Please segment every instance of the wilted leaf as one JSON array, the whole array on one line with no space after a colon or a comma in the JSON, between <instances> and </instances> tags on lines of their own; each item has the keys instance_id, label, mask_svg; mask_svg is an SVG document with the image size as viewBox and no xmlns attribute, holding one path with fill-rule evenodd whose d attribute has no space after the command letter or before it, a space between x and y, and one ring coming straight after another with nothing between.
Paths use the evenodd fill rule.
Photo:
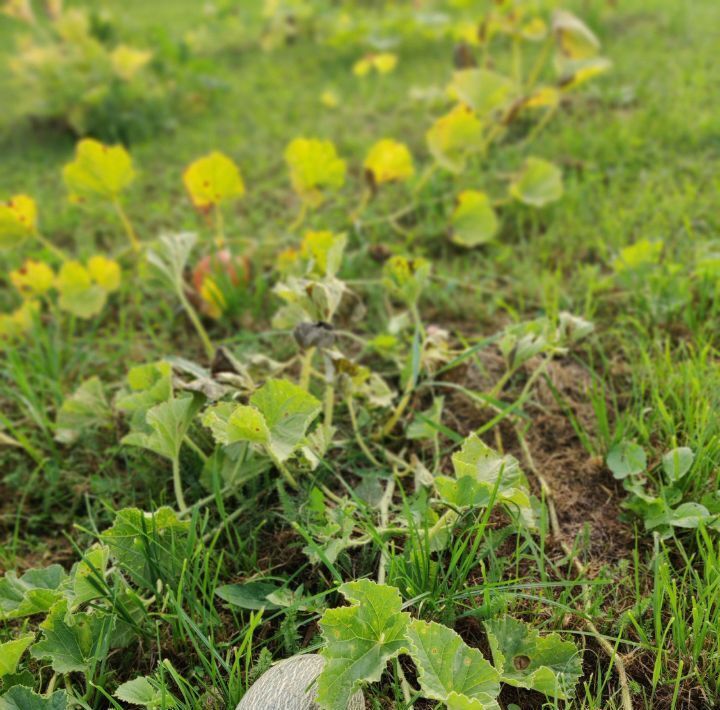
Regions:
<instances>
[{"instance_id":1,"label":"wilted leaf","mask_svg":"<svg viewBox=\"0 0 720 710\"><path fill-rule=\"evenodd\" d=\"M407 649L406 632L410 616L401 610L401 598L397 589L367 580L360 580L341 585L340 591L352 606L327 610L319 623L327 646L321 652L327 663L318 679L318 704L327 710L346 707L349 699L362 683L379 681L388 661Z\"/></svg>"},{"instance_id":2,"label":"wilted leaf","mask_svg":"<svg viewBox=\"0 0 720 710\"><path fill-rule=\"evenodd\" d=\"M543 635L522 622L509 616L484 622L495 666L501 676L501 681L517 687L535 690L549 697L565 700L572 698L575 692L575 687L582 673L582 654L573 642L562 640L558 634L554 633Z\"/></svg>"},{"instance_id":3,"label":"wilted leaf","mask_svg":"<svg viewBox=\"0 0 720 710\"><path fill-rule=\"evenodd\" d=\"M509 190L512 197L524 204L539 208L560 199L563 194L562 174L559 168L546 160L530 157L526 161L520 174L510 186Z\"/></svg>"},{"instance_id":4,"label":"wilted leaf","mask_svg":"<svg viewBox=\"0 0 720 710\"><path fill-rule=\"evenodd\" d=\"M236 164L229 157L218 151L214 151L209 154L196 160L187 167L183 175L184 183L195 207L202 210L243 196L245 192L245 186Z\"/></svg>"},{"instance_id":5,"label":"wilted leaf","mask_svg":"<svg viewBox=\"0 0 720 710\"><path fill-rule=\"evenodd\" d=\"M176 289L182 286L184 273L190 254L197 240L197 236L190 232L179 232L181 233L163 234L152 248L148 249L147 256L147 261L152 265L166 278L169 285Z\"/></svg>"},{"instance_id":6,"label":"wilted leaf","mask_svg":"<svg viewBox=\"0 0 720 710\"><path fill-rule=\"evenodd\" d=\"M485 193L473 190L465 190L458 195L458 204L452 216L452 242L465 247L472 247L489 242L495 237L499 227L498 218L488 197Z\"/></svg>"},{"instance_id":7,"label":"wilted leaf","mask_svg":"<svg viewBox=\"0 0 720 710\"><path fill-rule=\"evenodd\" d=\"M96 140L87 138L77 142L75 160L63 168L63 176L71 197L76 202L88 197L98 196L114 201L133 180L135 173L130 156L122 145L108 146Z\"/></svg>"}]
</instances>

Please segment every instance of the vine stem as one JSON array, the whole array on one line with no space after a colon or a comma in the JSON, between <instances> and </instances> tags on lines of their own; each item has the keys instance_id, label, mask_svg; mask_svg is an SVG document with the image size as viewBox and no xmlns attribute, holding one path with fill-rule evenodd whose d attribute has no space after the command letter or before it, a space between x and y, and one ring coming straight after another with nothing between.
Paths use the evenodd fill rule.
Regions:
<instances>
[{"instance_id":1,"label":"vine stem","mask_svg":"<svg viewBox=\"0 0 720 710\"><path fill-rule=\"evenodd\" d=\"M140 251L141 245L133 226L119 199L115 198L113 202L114 207L119 217L131 244L132 250L136 253Z\"/></svg>"},{"instance_id":2,"label":"vine stem","mask_svg":"<svg viewBox=\"0 0 720 710\"><path fill-rule=\"evenodd\" d=\"M554 501L554 491L536 466L526 439L520 428L516 423L515 430L525 459L529 468L540 484L547 505L551 530L554 536L569 559L571 559L576 569L581 576L586 576L587 569L574 553L565 540L558 519ZM633 710L632 700L630 694L627 673L622 655L602 636L596 626L590 619L586 618L584 622L589 631L594 635L602 648L609 657L616 670L621 688L622 705L624 710ZM588 592L588 585L582 584L583 592L585 599L586 611L591 603Z\"/></svg>"},{"instance_id":3,"label":"vine stem","mask_svg":"<svg viewBox=\"0 0 720 710\"><path fill-rule=\"evenodd\" d=\"M389 510L395 490L395 470L392 476L388 481L385 490L379 504L380 520L380 524L382 528L388 528L389 520ZM386 573L387 556L384 551L381 554L378 569L377 580L378 584L385 584Z\"/></svg>"},{"instance_id":4,"label":"vine stem","mask_svg":"<svg viewBox=\"0 0 720 710\"><path fill-rule=\"evenodd\" d=\"M316 350L316 346L312 346L303 353L299 382L299 386L304 390L309 391L312 369L312 361Z\"/></svg>"},{"instance_id":5,"label":"vine stem","mask_svg":"<svg viewBox=\"0 0 720 710\"><path fill-rule=\"evenodd\" d=\"M62 261L66 261L68 258L66 254L59 248L53 244L36 229L33 234L33 235L41 245L47 249Z\"/></svg>"},{"instance_id":6,"label":"vine stem","mask_svg":"<svg viewBox=\"0 0 720 710\"><path fill-rule=\"evenodd\" d=\"M271 458L276 467L280 472L283 476L287 482L294 490L298 490L299 486L296 479L283 462L278 459L276 455L272 453L269 449L266 449L270 455Z\"/></svg>"},{"instance_id":7,"label":"vine stem","mask_svg":"<svg viewBox=\"0 0 720 710\"><path fill-rule=\"evenodd\" d=\"M374 455L365 442L359 429L352 395L348 396L347 404L353 430L356 441L359 447L369 461L376 466L380 467L381 463Z\"/></svg>"},{"instance_id":8,"label":"vine stem","mask_svg":"<svg viewBox=\"0 0 720 710\"><path fill-rule=\"evenodd\" d=\"M218 248L221 249L225 246L225 240L224 220L221 208L219 202L215 204L215 213L216 235L215 241Z\"/></svg>"},{"instance_id":9,"label":"vine stem","mask_svg":"<svg viewBox=\"0 0 720 710\"><path fill-rule=\"evenodd\" d=\"M179 456L172 459L172 467L174 491L180 514L184 514L188 509L184 496L182 488L182 482L180 472Z\"/></svg>"},{"instance_id":10,"label":"vine stem","mask_svg":"<svg viewBox=\"0 0 720 710\"><path fill-rule=\"evenodd\" d=\"M210 338L199 317L195 309L186 297L182 283L180 283L177 289L177 293L183 307L191 321L203 344L207 357L211 361L215 353L215 349Z\"/></svg>"},{"instance_id":11,"label":"vine stem","mask_svg":"<svg viewBox=\"0 0 720 710\"><path fill-rule=\"evenodd\" d=\"M297 217L293 223L289 227L289 231L293 232L300 228L305 220L307 215L308 207L307 203L303 200Z\"/></svg>"}]
</instances>

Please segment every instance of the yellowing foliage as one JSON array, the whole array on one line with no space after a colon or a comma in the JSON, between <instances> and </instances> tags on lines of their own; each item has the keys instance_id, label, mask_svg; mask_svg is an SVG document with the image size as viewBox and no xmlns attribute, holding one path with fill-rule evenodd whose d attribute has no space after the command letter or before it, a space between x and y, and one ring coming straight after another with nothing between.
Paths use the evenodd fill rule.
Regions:
<instances>
[{"instance_id":1,"label":"yellowing foliage","mask_svg":"<svg viewBox=\"0 0 720 710\"><path fill-rule=\"evenodd\" d=\"M63 177L70 194L70 199L75 202L82 201L88 197L99 196L114 202L126 187L131 184L135 177L131 156L122 145L109 146L93 139L83 139L77 143L75 159L63 168Z\"/></svg>"},{"instance_id":2,"label":"yellowing foliage","mask_svg":"<svg viewBox=\"0 0 720 710\"><path fill-rule=\"evenodd\" d=\"M297 138L288 145L285 152L285 159L290 171L290 177L293 188L303 201L313 207L319 206L324 200L323 188L340 188L344 184L346 171L346 163L338 156L334 144L328 140Z\"/></svg>"},{"instance_id":3,"label":"yellowing foliage","mask_svg":"<svg viewBox=\"0 0 720 710\"><path fill-rule=\"evenodd\" d=\"M201 210L206 210L223 202L232 200L242 197L245 193L245 186L237 165L227 156L219 151L212 152L196 160L187 167L183 175L183 181L195 207Z\"/></svg>"},{"instance_id":4,"label":"yellowing foliage","mask_svg":"<svg viewBox=\"0 0 720 710\"><path fill-rule=\"evenodd\" d=\"M411 177L414 173L414 167L412 155L406 145L391 139L384 139L379 141L371 148L364 162L365 169L370 175L374 184L378 185L388 182L403 181Z\"/></svg>"}]
</instances>

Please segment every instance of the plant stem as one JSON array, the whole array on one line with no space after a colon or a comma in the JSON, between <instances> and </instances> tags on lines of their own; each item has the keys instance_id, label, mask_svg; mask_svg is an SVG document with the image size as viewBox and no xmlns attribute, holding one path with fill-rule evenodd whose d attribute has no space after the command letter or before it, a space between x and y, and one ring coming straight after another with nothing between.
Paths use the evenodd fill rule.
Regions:
<instances>
[{"instance_id":1,"label":"plant stem","mask_svg":"<svg viewBox=\"0 0 720 710\"><path fill-rule=\"evenodd\" d=\"M311 378L312 366L312 362L316 349L314 346L309 348L303 353L299 384L302 389L309 391L309 387Z\"/></svg>"},{"instance_id":2,"label":"plant stem","mask_svg":"<svg viewBox=\"0 0 720 710\"><path fill-rule=\"evenodd\" d=\"M203 344L207 356L210 361L215 355L215 349L195 309L185 295L183 284L178 284L177 293L183 307L191 321Z\"/></svg>"},{"instance_id":3,"label":"plant stem","mask_svg":"<svg viewBox=\"0 0 720 710\"><path fill-rule=\"evenodd\" d=\"M268 449L266 449L276 467L280 472L283 476L287 482L294 490L298 490L299 486L296 479L283 462L282 462Z\"/></svg>"},{"instance_id":4,"label":"plant stem","mask_svg":"<svg viewBox=\"0 0 720 710\"><path fill-rule=\"evenodd\" d=\"M34 236L38 241L41 245L47 249L62 261L66 261L68 257L64 252L53 244L38 231L37 230L34 232Z\"/></svg>"},{"instance_id":5,"label":"plant stem","mask_svg":"<svg viewBox=\"0 0 720 710\"><path fill-rule=\"evenodd\" d=\"M221 208L219 202L215 206L216 237L216 246L220 249L225 246L225 240L224 221Z\"/></svg>"},{"instance_id":6,"label":"plant stem","mask_svg":"<svg viewBox=\"0 0 720 710\"><path fill-rule=\"evenodd\" d=\"M359 429L352 395L349 395L347 402L348 409L356 441L359 447L369 461L376 466L380 467L381 465L380 461L376 458L367 445L364 440Z\"/></svg>"},{"instance_id":7,"label":"plant stem","mask_svg":"<svg viewBox=\"0 0 720 710\"><path fill-rule=\"evenodd\" d=\"M141 245L136 233L128 216L118 198L114 198L113 204L118 215L122 223L126 233L130 241L133 251L137 253L141 250Z\"/></svg>"},{"instance_id":8,"label":"plant stem","mask_svg":"<svg viewBox=\"0 0 720 710\"><path fill-rule=\"evenodd\" d=\"M307 203L303 199L300 210L297 217L293 223L289 227L289 231L292 232L296 231L303 223L307 215L308 207Z\"/></svg>"},{"instance_id":9,"label":"plant stem","mask_svg":"<svg viewBox=\"0 0 720 710\"><path fill-rule=\"evenodd\" d=\"M174 491L180 514L187 512L187 508L182 488L182 482L180 472L179 456L177 456L172 459L172 467Z\"/></svg>"}]
</instances>

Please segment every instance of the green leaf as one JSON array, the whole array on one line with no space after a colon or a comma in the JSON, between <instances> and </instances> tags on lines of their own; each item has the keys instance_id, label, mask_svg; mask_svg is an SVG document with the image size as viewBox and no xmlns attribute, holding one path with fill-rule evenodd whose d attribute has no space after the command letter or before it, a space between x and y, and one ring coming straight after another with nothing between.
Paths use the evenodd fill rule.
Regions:
<instances>
[{"instance_id":1,"label":"green leaf","mask_svg":"<svg viewBox=\"0 0 720 710\"><path fill-rule=\"evenodd\" d=\"M549 697L565 700L572 698L575 691L575 686L582 673L582 654L573 642L563 640L555 633L541 636L538 632L522 622L506 616L501 618L486 621L485 626L495 666L501 676L501 681L514 686L538 691Z\"/></svg>"},{"instance_id":2,"label":"green leaf","mask_svg":"<svg viewBox=\"0 0 720 710\"><path fill-rule=\"evenodd\" d=\"M456 71L449 88L450 92L466 105L472 108L480 118L486 117L508 106L517 92L517 88L512 79L490 70L482 68L469 68Z\"/></svg>"},{"instance_id":3,"label":"green leaf","mask_svg":"<svg viewBox=\"0 0 720 710\"><path fill-rule=\"evenodd\" d=\"M452 456L455 479L445 476L437 476L435 483L441 497L456 507L461 508L489 505L493 493L496 489L495 502L507 504L511 509L518 510L525 524L532 527L535 523L528 483L518 461L511 455L501 456L488 446L475 434L470 434L463 443L462 448Z\"/></svg>"},{"instance_id":4,"label":"green leaf","mask_svg":"<svg viewBox=\"0 0 720 710\"><path fill-rule=\"evenodd\" d=\"M35 639L35 633L29 633L10 641L0 644L0 678L16 672L18 663L23 654Z\"/></svg>"},{"instance_id":5,"label":"green leaf","mask_svg":"<svg viewBox=\"0 0 720 710\"><path fill-rule=\"evenodd\" d=\"M609 451L606 461L608 467L613 474L614 478L621 480L631 475L637 475L645 471L647 464L647 460L646 455L642 447L632 442L626 441L621 441Z\"/></svg>"},{"instance_id":6,"label":"green leaf","mask_svg":"<svg viewBox=\"0 0 720 710\"><path fill-rule=\"evenodd\" d=\"M191 425L200 405L200 401L192 396L169 400L153 407L146 413L146 423L151 429L150 433L142 432L131 432L122 439L123 444L141 447L154 452L172 461L177 459L182 445L183 439Z\"/></svg>"},{"instance_id":7,"label":"green leaf","mask_svg":"<svg viewBox=\"0 0 720 710\"><path fill-rule=\"evenodd\" d=\"M80 318L86 319L98 314L106 303L107 297L107 292L101 285L94 283L91 275L87 268L77 261L65 261L61 267L56 280L56 287L59 293L58 304L62 310L66 311Z\"/></svg>"},{"instance_id":8,"label":"green leaf","mask_svg":"<svg viewBox=\"0 0 720 710\"><path fill-rule=\"evenodd\" d=\"M9 571L0 581L0 620L14 619L46 612L62 597L62 586L68 576L60 565L55 564L41 569L29 569L19 579L13 571Z\"/></svg>"},{"instance_id":9,"label":"green leaf","mask_svg":"<svg viewBox=\"0 0 720 710\"><path fill-rule=\"evenodd\" d=\"M110 426L112 422L112 410L106 398L102 382L99 377L93 376L81 384L74 393L64 400L57 414L56 423L55 440L65 444L74 443L84 432L95 429Z\"/></svg>"},{"instance_id":10,"label":"green leaf","mask_svg":"<svg viewBox=\"0 0 720 710\"><path fill-rule=\"evenodd\" d=\"M37 694L29 688L21 685L18 685L13 687L0 698L0 710L66 710L68 706L67 703L67 696L64 690L55 691L49 696L42 696Z\"/></svg>"},{"instance_id":11,"label":"green leaf","mask_svg":"<svg viewBox=\"0 0 720 710\"><path fill-rule=\"evenodd\" d=\"M83 559L74 566L71 576L72 597L71 595L72 608L75 609L88 602L102 596L102 582L107 568L109 556L109 550L106 546L98 545L85 552Z\"/></svg>"},{"instance_id":12,"label":"green leaf","mask_svg":"<svg viewBox=\"0 0 720 710\"><path fill-rule=\"evenodd\" d=\"M221 403L207 409L202 418L203 423L211 429L216 440L224 445L245 441L264 445L274 458L282 462L288 459L305 440L308 428L321 410L321 403L305 390L286 380L270 379L250 397L250 405L228 406L228 403Z\"/></svg>"},{"instance_id":13,"label":"green leaf","mask_svg":"<svg viewBox=\"0 0 720 710\"><path fill-rule=\"evenodd\" d=\"M670 522L673 526L682 528L691 529L699 527L700 524L712 516L708 509L704 505L694 502L687 502L679 506L671 512Z\"/></svg>"},{"instance_id":14,"label":"green leaf","mask_svg":"<svg viewBox=\"0 0 720 710\"><path fill-rule=\"evenodd\" d=\"M497 707L494 700L500 692L499 675L493 666L484 658L479 650L467 646L458 634L451 629L435 622L429 623L417 620L409 624L408 637L411 645L410 652L417 665L419 683L425 697L447 703L450 693L454 692L469 699L475 699L481 702L483 707Z\"/></svg>"},{"instance_id":15,"label":"green leaf","mask_svg":"<svg viewBox=\"0 0 720 710\"><path fill-rule=\"evenodd\" d=\"M340 591L352 606L326 610L319 624L327 646L321 652L327 662L318 680L318 704L327 710L346 707L350 698L363 682L379 681L387 662L407 649L406 633L410 615L401 611L401 598L397 589L367 580L360 580L341 585Z\"/></svg>"},{"instance_id":16,"label":"green leaf","mask_svg":"<svg viewBox=\"0 0 720 710\"><path fill-rule=\"evenodd\" d=\"M109 200L115 200L128 185L134 180L135 174L131 158L122 145L108 146L93 139L84 139L78 142L74 161L66 165L63 170L63 177L72 199L77 202L92 196L100 196Z\"/></svg>"},{"instance_id":17,"label":"green leaf","mask_svg":"<svg viewBox=\"0 0 720 710\"><path fill-rule=\"evenodd\" d=\"M215 594L220 598L232 605L240 608L252 610L267 609L277 609L281 606L268 600L268 596L277 592L280 588L276 584L269 582L260 580L256 580L240 584L233 584L221 585L215 590Z\"/></svg>"},{"instance_id":18,"label":"green leaf","mask_svg":"<svg viewBox=\"0 0 720 710\"><path fill-rule=\"evenodd\" d=\"M187 521L179 520L174 510L165 506L152 513L145 513L136 508L121 509L116 515L112 527L102 534L101 539L110 549L111 555L122 569L138 584L155 591L155 583L158 578L167 581L177 578L184 554L183 548L191 524Z\"/></svg>"},{"instance_id":19,"label":"green leaf","mask_svg":"<svg viewBox=\"0 0 720 710\"><path fill-rule=\"evenodd\" d=\"M453 691L448 696L446 702L447 710L499 710L500 706L495 702L490 704L486 704L477 699L473 699Z\"/></svg>"},{"instance_id":20,"label":"green leaf","mask_svg":"<svg viewBox=\"0 0 720 710\"><path fill-rule=\"evenodd\" d=\"M455 108L445 115L437 119L426 133L426 139L430 153L438 164L445 169L454 173L461 173L465 168L467 157L471 153L480 151L483 146L483 125L473 111L463 104L458 104Z\"/></svg>"},{"instance_id":21,"label":"green leaf","mask_svg":"<svg viewBox=\"0 0 720 710\"><path fill-rule=\"evenodd\" d=\"M271 442L270 447L276 457L282 461L288 458L304 439L309 426L321 411L321 404L316 398L300 387L286 380L270 379L250 397L250 403L262 413L269 429Z\"/></svg>"},{"instance_id":22,"label":"green leaf","mask_svg":"<svg viewBox=\"0 0 720 710\"><path fill-rule=\"evenodd\" d=\"M527 205L539 208L558 200L563 196L563 190L562 173L558 167L548 161L530 156L526 161L521 172L509 188L510 194L513 198Z\"/></svg>"},{"instance_id":23,"label":"green leaf","mask_svg":"<svg viewBox=\"0 0 720 710\"><path fill-rule=\"evenodd\" d=\"M499 224L497 216L488 197L485 193L474 190L466 190L458 195L458 204L452 216L452 241L460 246L472 247L487 243L494 238L498 230Z\"/></svg>"},{"instance_id":24,"label":"green leaf","mask_svg":"<svg viewBox=\"0 0 720 710\"><path fill-rule=\"evenodd\" d=\"M53 670L58 673L80 672L90 676L94 666L105 658L109 650L109 641L115 620L113 616L103 613L68 613L68 600L61 600L54 605L45 621L40 624L44 637L32 647L31 654L37 659L50 659Z\"/></svg>"},{"instance_id":25,"label":"green leaf","mask_svg":"<svg viewBox=\"0 0 720 710\"><path fill-rule=\"evenodd\" d=\"M677 447L664 455L662 459L662 467L670 483L677 481L686 475L692 466L694 459L694 452L688 447Z\"/></svg>"},{"instance_id":26,"label":"green leaf","mask_svg":"<svg viewBox=\"0 0 720 710\"><path fill-rule=\"evenodd\" d=\"M115 406L121 411L131 415L132 428L141 428L146 425L146 413L150 408L171 398L173 393L172 376L172 365L164 360L134 367L128 372L127 379L130 391L122 394L115 400Z\"/></svg>"},{"instance_id":27,"label":"green leaf","mask_svg":"<svg viewBox=\"0 0 720 710\"><path fill-rule=\"evenodd\" d=\"M177 700L164 688L158 688L153 685L150 678L141 676L120 685L115 692L115 697L130 704L142 706L148 708L162 708L163 710L177 707Z\"/></svg>"}]
</instances>

